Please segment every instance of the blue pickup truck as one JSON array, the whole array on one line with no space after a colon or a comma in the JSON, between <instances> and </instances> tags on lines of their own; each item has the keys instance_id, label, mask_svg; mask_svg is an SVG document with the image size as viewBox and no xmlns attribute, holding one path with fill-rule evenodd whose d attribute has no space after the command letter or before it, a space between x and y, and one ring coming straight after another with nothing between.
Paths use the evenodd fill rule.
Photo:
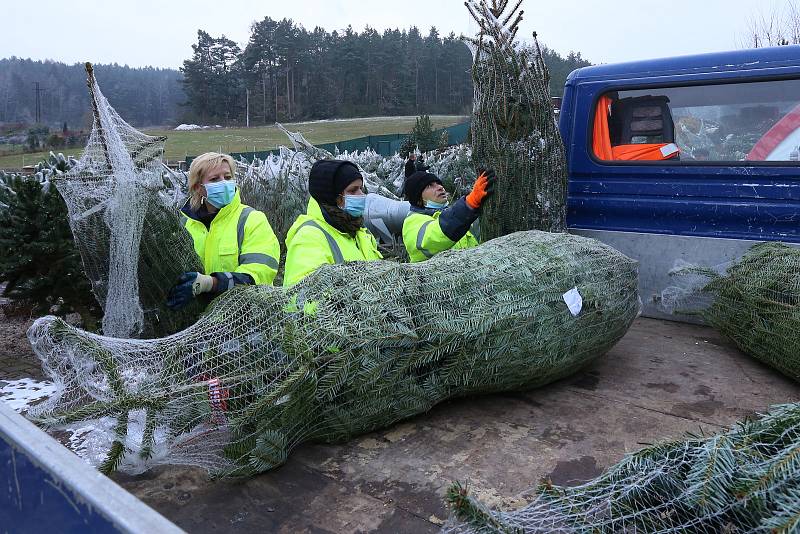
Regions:
<instances>
[{"instance_id":1,"label":"blue pickup truck","mask_svg":"<svg viewBox=\"0 0 800 534\"><path fill-rule=\"evenodd\" d=\"M668 272L678 260L714 266L734 259L755 242L769 240L800 244L800 46L786 46L587 67L574 71L567 79L558 122L566 148L569 173L568 224L571 232L599 239L640 261L641 292L646 316L659 316L658 295L670 282Z\"/></svg>"},{"instance_id":2,"label":"blue pickup truck","mask_svg":"<svg viewBox=\"0 0 800 534\"><path fill-rule=\"evenodd\" d=\"M597 238L640 260L640 286L645 315L660 316L657 297L670 282L667 274L677 260L714 266L736 258L753 243L768 239L800 244L800 49L799 45L582 68L567 79L559 120L569 165L568 223L571 232ZM181 532L177 527L111 482L0 402L0 531L125 532ZM278 498L273 494L241 513L231 504L228 528L250 513L266 526L274 510L262 504ZM162 509L198 519L213 530L218 509L206 504L186 512L168 502ZM397 204L387 207L377 198L373 207L391 220L403 221L404 213ZM375 230L391 234L385 224ZM297 499L297 507L305 507L305 500ZM218 491L235 492L225 485ZM300 516L290 515L288 525ZM261 500L260 492L249 490Z\"/></svg>"}]
</instances>

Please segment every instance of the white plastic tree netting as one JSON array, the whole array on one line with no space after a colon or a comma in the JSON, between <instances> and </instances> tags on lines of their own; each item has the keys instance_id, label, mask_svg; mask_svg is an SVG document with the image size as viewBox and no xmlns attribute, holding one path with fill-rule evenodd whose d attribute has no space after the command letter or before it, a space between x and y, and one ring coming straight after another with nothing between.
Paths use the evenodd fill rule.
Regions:
<instances>
[{"instance_id":1,"label":"white plastic tree netting","mask_svg":"<svg viewBox=\"0 0 800 534\"><path fill-rule=\"evenodd\" d=\"M706 267L684 264L677 265L670 273L675 279L675 284L663 290L661 296L661 306L670 313L698 315L730 339L744 352L777 369L791 378L800 381L800 248L774 242L765 242L753 246L738 260L714 267Z\"/></svg>"},{"instance_id":2,"label":"white plastic tree netting","mask_svg":"<svg viewBox=\"0 0 800 534\"><path fill-rule=\"evenodd\" d=\"M161 162L165 138L147 136L128 125L115 111L102 94L87 63L94 116L92 131L87 145L79 161L68 172L52 179L68 208L70 226L95 295L103 308L102 328L105 334L118 337L132 337L160 335L174 332L191 324L202 310L196 304L179 313L166 310L164 303L167 291L181 272L203 270L189 236L181 226L175 204L180 196L180 177L174 176Z\"/></svg>"},{"instance_id":3,"label":"white plastic tree netting","mask_svg":"<svg viewBox=\"0 0 800 534\"><path fill-rule=\"evenodd\" d=\"M555 120L549 90L549 75L534 33L534 47L521 47L515 40L522 13L519 0L510 4L508 0L467 0L466 5L472 17L479 24L479 34L474 38L466 38L474 53L472 72L474 91L471 131L472 156L476 167L493 168L499 178L493 196L482 206L481 235L483 239L489 239L516 231L534 229L550 231L565 231L566 225L567 169L564 147Z\"/></svg>"},{"instance_id":4,"label":"white plastic tree netting","mask_svg":"<svg viewBox=\"0 0 800 534\"><path fill-rule=\"evenodd\" d=\"M800 531L800 403L773 407L770 413L756 420L744 420L726 432L710 436L690 436L684 440L657 444L633 453L592 481L575 487L554 486L545 481L535 490L536 496L530 504L516 511L492 511L469 495L469 489L455 483L448 492L448 499L455 516L441 529L444 534L493 533L734 533L755 532L786 534Z\"/></svg>"},{"instance_id":5,"label":"white plastic tree netting","mask_svg":"<svg viewBox=\"0 0 800 534\"><path fill-rule=\"evenodd\" d=\"M50 316L36 320L27 335L58 391L30 413L50 427L111 417L116 422L102 424L110 449L102 465L105 470L168 463L202 466L217 475L248 475L283 464L292 448L304 441L339 441L425 411L437 403L454 396L536 387L566 375L604 353L623 336L638 312L637 263L613 249L588 238L531 231L504 236L472 249L447 251L417 265L380 261L323 266L291 289L262 286L237 287L217 298L197 323L177 334L154 340L117 339L84 332Z\"/></svg>"}]
</instances>

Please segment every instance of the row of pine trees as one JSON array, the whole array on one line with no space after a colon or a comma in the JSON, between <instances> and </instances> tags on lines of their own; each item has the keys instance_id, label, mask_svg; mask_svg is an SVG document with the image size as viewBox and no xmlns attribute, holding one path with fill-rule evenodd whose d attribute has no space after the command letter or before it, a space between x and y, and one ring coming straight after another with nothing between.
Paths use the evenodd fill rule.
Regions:
<instances>
[{"instance_id":1,"label":"row of pine trees","mask_svg":"<svg viewBox=\"0 0 800 534\"><path fill-rule=\"evenodd\" d=\"M193 47L193 56L184 62L183 71L188 106L200 122L244 122L248 111L251 123L270 123L295 119L428 113L437 114L455 114L469 112L472 96L470 69L472 58L466 46L453 34L442 38L434 27L424 37L415 26L408 31L388 30L380 33L370 27L359 33L349 27L342 32L329 32L319 27L309 31L289 19L276 21L268 17L252 25L250 38L243 50L226 36L214 37L202 30L198 31L198 41Z\"/></svg>"},{"instance_id":2,"label":"row of pine trees","mask_svg":"<svg viewBox=\"0 0 800 534\"><path fill-rule=\"evenodd\" d=\"M363 116L438 114L467 114L471 111L473 91L471 74L472 54L466 45L453 33L443 37L433 26L425 36L415 26L408 30L388 29L380 33L371 27L357 33L349 25L342 33L317 27L310 31L288 19L277 21L267 17L252 25L250 39L243 49L225 36L215 37L200 29L191 59L186 59L182 68L187 99L186 103L196 122L238 123L269 124L278 121ZM572 69L590 64L572 52L564 59L552 50L544 49L544 56L553 76L551 88L554 95L560 95L567 75Z\"/></svg>"},{"instance_id":3,"label":"row of pine trees","mask_svg":"<svg viewBox=\"0 0 800 534\"><path fill-rule=\"evenodd\" d=\"M249 117L251 126L281 121L391 115L470 114L473 94L471 74L472 55L466 45L453 33L443 37L432 27L424 37L415 26L407 30L389 29L380 33L370 27L358 33L351 28L330 32L318 27L310 31L288 19L276 21L268 17L252 25L250 38L243 49L230 39L200 30L191 58L185 60L181 70L95 64L95 72L108 99L119 113L134 126L169 126L184 122L243 126ZM69 65L49 60L37 61L12 57L0 60L0 125L29 125L36 122L60 129L66 122L70 130L87 129L91 123L91 108L82 64ZM545 48L543 54L551 73L551 94L560 95L567 75L571 70L589 64L577 53L565 57ZM40 90L37 114L37 86Z\"/></svg>"}]
</instances>

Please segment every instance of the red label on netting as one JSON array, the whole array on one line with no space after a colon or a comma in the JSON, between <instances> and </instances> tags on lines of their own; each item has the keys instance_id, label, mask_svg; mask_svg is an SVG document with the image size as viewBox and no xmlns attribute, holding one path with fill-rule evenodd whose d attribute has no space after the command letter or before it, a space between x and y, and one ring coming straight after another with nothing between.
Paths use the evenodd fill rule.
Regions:
<instances>
[{"instance_id":1,"label":"red label on netting","mask_svg":"<svg viewBox=\"0 0 800 534\"><path fill-rule=\"evenodd\" d=\"M212 421L217 424L226 424L227 420L224 413L227 411L227 400L229 396L229 393L227 389L221 386L221 381L217 378L212 378L207 381L209 392L208 390L209 400L212 411Z\"/></svg>"}]
</instances>

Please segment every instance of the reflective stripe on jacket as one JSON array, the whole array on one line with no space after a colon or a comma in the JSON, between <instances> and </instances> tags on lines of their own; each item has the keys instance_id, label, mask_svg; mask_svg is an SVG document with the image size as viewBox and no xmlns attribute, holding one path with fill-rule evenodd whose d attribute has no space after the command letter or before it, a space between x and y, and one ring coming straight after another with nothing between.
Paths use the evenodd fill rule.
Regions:
<instances>
[{"instance_id":1,"label":"reflective stripe on jacket","mask_svg":"<svg viewBox=\"0 0 800 534\"><path fill-rule=\"evenodd\" d=\"M324 264L338 264L350 261L366 261L382 259L374 236L365 228L359 229L355 238L335 228L326 221L319 205L314 199L310 197L306 214L299 216L287 233L286 243L287 251L283 285L288 288Z\"/></svg>"},{"instance_id":2,"label":"reflective stripe on jacket","mask_svg":"<svg viewBox=\"0 0 800 534\"><path fill-rule=\"evenodd\" d=\"M202 222L183 215L185 227L192 237L195 250L202 261L206 275L215 272L243 273L250 275L256 285L271 285L277 273L280 254L279 242L264 213L241 203L238 189L232 202L220 210L210 224L209 230Z\"/></svg>"},{"instance_id":3,"label":"reflective stripe on jacket","mask_svg":"<svg viewBox=\"0 0 800 534\"><path fill-rule=\"evenodd\" d=\"M473 247L479 244L476 238L467 230L478 216L477 211L469 207L462 197L448 208L441 210L434 210L413 206L404 221L402 231L403 240L411 262L419 262L430 258L440 252L453 248L460 249Z\"/></svg>"}]
</instances>

